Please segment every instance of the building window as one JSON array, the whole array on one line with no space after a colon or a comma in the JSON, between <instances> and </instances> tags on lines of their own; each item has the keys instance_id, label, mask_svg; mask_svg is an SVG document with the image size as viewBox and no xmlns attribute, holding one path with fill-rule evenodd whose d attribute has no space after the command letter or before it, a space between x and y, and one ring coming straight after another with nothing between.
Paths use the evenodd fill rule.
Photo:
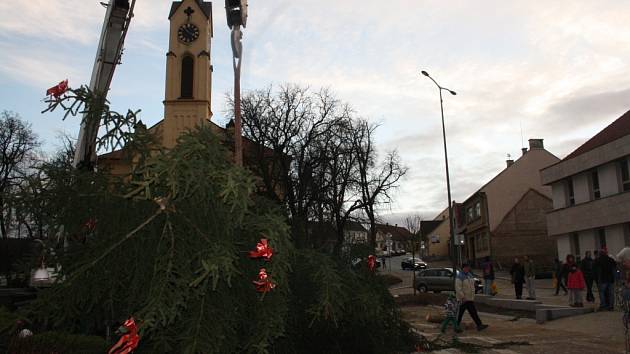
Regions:
<instances>
[{"instance_id":1,"label":"building window","mask_svg":"<svg viewBox=\"0 0 630 354\"><path fill-rule=\"evenodd\" d=\"M577 233L572 233L570 236L570 246L572 254L576 256L576 257L580 255L581 253L580 247L579 234Z\"/></svg>"},{"instance_id":2,"label":"building window","mask_svg":"<svg viewBox=\"0 0 630 354\"><path fill-rule=\"evenodd\" d=\"M593 170L590 175L591 183L592 190L594 199L599 199L601 195L600 190L598 174L597 170Z\"/></svg>"},{"instance_id":3,"label":"building window","mask_svg":"<svg viewBox=\"0 0 630 354\"><path fill-rule=\"evenodd\" d=\"M571 178L568 178L566 182L568 195L568 201L569 206L571 206L575 205L575 201L574 190L572 180Z\"/></svg>"},{"instance_id":4,"label":"building window","mask_svg":"<svg viewBox=\"0 0 630 354\"><path fill-rule=\"evenodd\" d=\"M621 179L621 187L622 191L630 191L630 174L628 164L628 158L625 158L621 160L620 159L619 164Z\"/></svg>"},{"instance_id":5,"label":"building window","mask_svg":"<svg viewBox=\"0 0 630 354\"><path fill-rule=\"evenodd\" d=\"M630 223L626 223L624 226L624 243L626 247L630 246Z\"/></svg>"},{"instance_id":6,"label":"building window","mask_svg":"<svg viewBox=\"0 0 630 354\"><path fill-rule=\"evenodd\" d=\"M469 223L473 221L474 218L473 213L473 209L472 207L468 207L467 210L467 219Z\"/></svg>"},{"instance_id":7,"label":"building window","mask_svg":"<svg viewBox=\"0 0 630 354\"><path fill-rule=\"evenodd\" d=\"M475 218L479 218L481 215L481 203L479 202L478 201L475 205Z\"/></svg>"},{"instance_id":8,"label":"building window","mask_svg":"<svg viewBox=\"0 0 630 354\"><path fill-rule=\"evenodd\" d=\"M181 98L193 98L193 88L194 66L194 59L190 56L185 56L182 61L181 80Z\"/></svg>"},{"instance_id":9,"label":"building window","mask_svg":"<svg viewBox=\"0 0 630 354\"><path fill-rule=\"evenodd\" d=\"M598 240L600 250L601 249L606 248L606 233L604 228L601 228L597 230L598 236Z\"/></svg>"}]
</instances>

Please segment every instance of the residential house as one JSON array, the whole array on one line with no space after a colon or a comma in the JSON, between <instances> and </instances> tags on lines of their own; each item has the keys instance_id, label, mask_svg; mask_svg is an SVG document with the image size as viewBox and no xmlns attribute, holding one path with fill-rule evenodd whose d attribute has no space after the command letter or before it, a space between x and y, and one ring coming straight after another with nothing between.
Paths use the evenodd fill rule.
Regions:
<instances>
[{"instance_id":1,"label":"residential house","mask_svg":"<svg viewBox=\"0 0 630 354\"><path fill-rule=\"evenodd\" d=\"M308 223L308 231L311 244L318 248L325 250L332 251L337 243L337 233L332 223L326 222L317 222L313 221ZM347 221L344 228L344 247L347 246L357 244L367 244L368 240L368 231L363 227L361 223L353 221Z\"/></svg>"},{"instance_id":2,"label":"residential house","mask_svg":"<svg viewBox=\"0 0 630 354\"><path fill-rule=\"evenodd\" d=\"M583 256L585 251L593 251L606 247L610 254L616 254L624 247L630 244L630 112L627 112L559 162L546 168L541 171L542 183L551 187L553 198L553 210L547 214L548 233L557 247L558 256L563 260L567 254Z\"/></svg>"},{"instance_id":3,"label":"residential house","mask_svg":"<svg viewBox=\"0 0 630 354\"><path fill-rule=\"evenodd\" d=\"M376 224L376 249L382 251L390 251L411 250L411 243L413 239L413 234L407 229L398 225L380 224ZM387 247L390 242L391 244L391 248Z\"/></svg>"},{"instance_id":4,"label":"residential house","mask_svg":"<svg viewBox=\"0 0 630 354\"><path fill-rule=\"evenodd\" d=\"M425 250L424 255L439 259L448 257L450 254L450 233L449 212L448 208L446 208L432 220L421 222L421 234L424 240L426 240L425 245Z\"/></svg>"},{"instance_id":5,"label":"residential house","mask_svg":"<svg viewBox=\"0 0 630 354\"><path fill-rule=\"evenodd\" d=\"M349 221L345 223L344 230L345 244L368 244L368 231L361 223L354 221Z\"/></svg>"},{"instance_id":6,"label":"residential house","mask_svg":"<svg viewBox=\"0 0 630 354\"><path fill-rule=\"evenodd\" d=\"M506 168L456 207L457 233L464 235L463 259L476 263L480 262L487 256L491 256L493 260L504 266L510 265L515 257L528 256L540 264L550 265L556 255L553 243L547 236L546 213L552 209L551 188L542 184L540 178L540 170L559 161L559 159L544 148L543 139L529 139L529 149L523 148L521 157L515 161L511 159L506 160Z\"/></svg>"}]
</instances>

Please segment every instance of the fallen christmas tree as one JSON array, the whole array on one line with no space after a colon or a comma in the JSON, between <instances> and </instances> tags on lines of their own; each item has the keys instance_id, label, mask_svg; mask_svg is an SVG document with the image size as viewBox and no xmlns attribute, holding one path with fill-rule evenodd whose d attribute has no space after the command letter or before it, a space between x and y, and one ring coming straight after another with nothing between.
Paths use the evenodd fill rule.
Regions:
<instances>
[{"instance_id":1,"label":"fallen christmas tree","mask_svg":"<svg viewBox=\"0 0 630 354\"><path fill-rule=\"evenodd\" d=\"M136 152L129 157L142 155L130 181L116 181L105 171L78 171L65 166L49 167L46 200L51 217L50 230L57 230L63 225L63 236L48 242L58 248L47 262L60 265L59 282L43 292L25 312L37 331L53 330L89 335L104 335L132 315L139 326L140 343L135 353L388 353L409 352L414 348L413 335L400 314L384 282L366 266L353 268L350 261L308 248L296 248L291 238L286 216L280 205L255 194L255 178L249 172L230 163L227 153L209 128L201 127L196 131L183 135L175 148L168 151L151 151L149 143L142 145L144 132L126 133ZM273 259L248 257L262 237L273 250ZM76 96L70 89L72 99L79 99L89 109L92 95L83 90ZM265 268L265 276L274 286L259 286L261 268ZM105 138L121 139L118 128ZM55 108L66 97L61 95L52 101Z\"/></svg>"}]
</instances>

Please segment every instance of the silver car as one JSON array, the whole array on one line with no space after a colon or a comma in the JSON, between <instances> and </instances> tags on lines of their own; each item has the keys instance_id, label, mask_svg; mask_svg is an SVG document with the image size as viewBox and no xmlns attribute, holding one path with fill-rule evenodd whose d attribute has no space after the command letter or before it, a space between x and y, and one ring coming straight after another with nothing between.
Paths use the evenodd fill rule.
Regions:
<instances>
[{"instance_id":1,"label":"silver car","mask_svg":"<svg viewBox=\"0 0 630 354\"><path fill-rule=\"evenodd\" d=\"M423 292L434 291L432 292L450 291L454 291L453 275L452 268L430 268L420 272L416 277L415 282L415 286L418 291ZM475 275L474 279L475 283L475 289L477 293L483 290L482 282Z\"/></svg>"}]
</instances>

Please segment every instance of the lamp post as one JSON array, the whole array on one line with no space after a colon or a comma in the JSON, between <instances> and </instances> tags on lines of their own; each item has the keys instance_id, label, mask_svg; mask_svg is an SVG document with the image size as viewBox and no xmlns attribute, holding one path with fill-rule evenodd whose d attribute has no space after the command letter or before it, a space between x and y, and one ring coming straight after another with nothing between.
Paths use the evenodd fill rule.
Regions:
<instances>
[{"instance_id":1,"label":"lamp post","mask_svg":"<svg viewBox=\"0 0 630 354\"><path fill-rule=\"evenodd\" d=\"M450 179L448 162L448 158L446 138L445 127L443 103L442 91L447 91L452 95L456 95L456 92L441 86L424 70L420 72L432 81L437 86L439 93L442 125L443 139L445 162L448 202L449 218L450 232L451 248L451 252L453 264L453 282L455 282L456 276L456 271L457 263L456 256L455 233L455 226L453 220L454 220L452 204L450 184Z\"/></svg>"},{"instance_id":2,"label":"lamp post","mask_svg":"<svg viewBox=\"0 0 630 354\"><path fill-rule=\"evenodd\" d=\"M247 6L247 0L226 0L225 4L228 27L231 29L231 44L233 56L234 82L234 118L235 130L234 134L235 146L235 162L237 166L243 166L243 157L242 142L240 85L241 68L243 53L242 42L241 42L243 35L241 29L242 25L245 29L248 15Z\"/></svg>"}]
</instances>

